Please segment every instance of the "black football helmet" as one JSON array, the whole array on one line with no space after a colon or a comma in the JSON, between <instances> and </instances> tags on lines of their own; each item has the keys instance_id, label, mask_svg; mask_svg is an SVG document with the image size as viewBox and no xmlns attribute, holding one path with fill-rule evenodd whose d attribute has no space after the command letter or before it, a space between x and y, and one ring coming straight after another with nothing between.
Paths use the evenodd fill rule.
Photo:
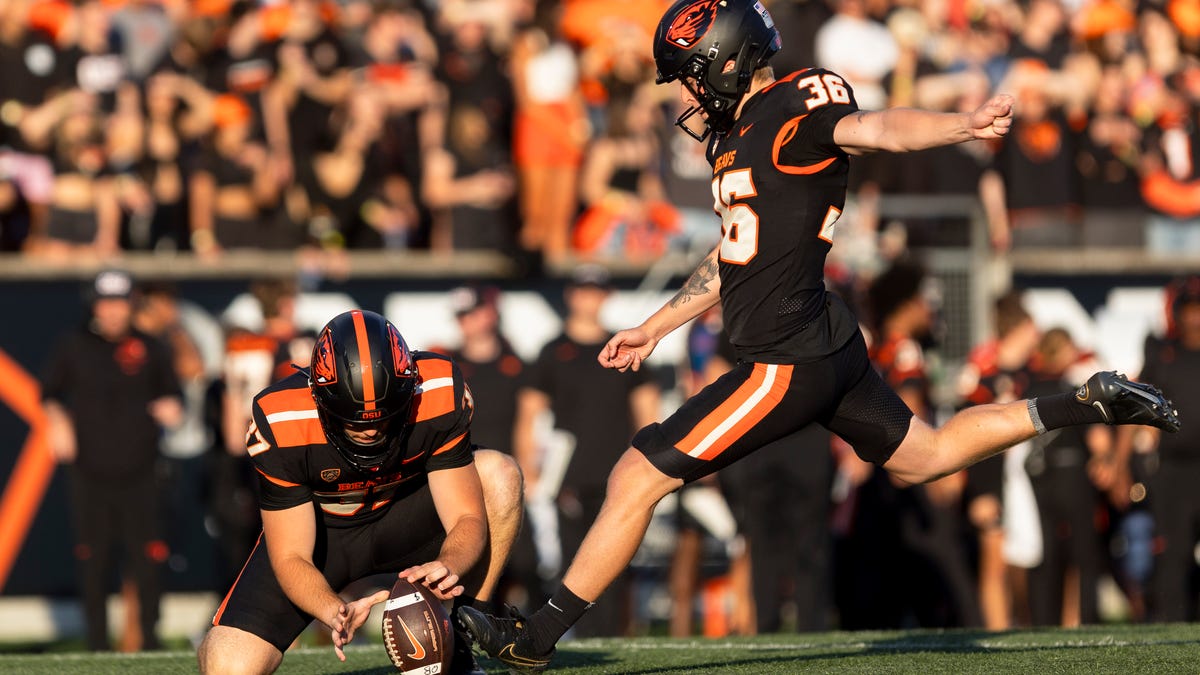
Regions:
<instances>
[{"instance_id":1,"label":"black football helmet","mask_svg":"<svg viewBox=\"0 0 1200 675\"><path fill-rule=\"evenodd\" d=\"M397 329L379 314L363 310L352 310L338 315L328 322L321 331L315 344L309 371L309 384L327 440L353 465L364 470L376 469L395 453L403 441L418 379L417 371L411 352ZM346 435L346 425L382 425L382 431L370 445L358 444Z\"/></svg>"},{"instance_id":2,"label":"black football helmet","mask_svg":"<svg viewBox=\"0 0 1200 675\"><path fill-rule=\"evenodd\" d=\"M675 124L702 142L712 131L727 133L732 127L737 106L749 87L754 71L764 65L781 47L781 38L768 11L759 0L677 0L658 23L653 48L658 84L681 80L699 103L680 115ZM706 130L701 134L694 133L684 122L701 111L706 112ZM733 67L726 71L726 64L731 62Z\"/></svg>"}]
</instances>

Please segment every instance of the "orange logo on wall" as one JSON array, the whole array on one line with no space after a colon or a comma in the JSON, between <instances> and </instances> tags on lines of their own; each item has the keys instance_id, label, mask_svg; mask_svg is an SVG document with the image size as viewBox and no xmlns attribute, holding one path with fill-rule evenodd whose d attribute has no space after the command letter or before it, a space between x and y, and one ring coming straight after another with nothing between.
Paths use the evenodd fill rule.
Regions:
<instances>
[{"instance_id":1,"label":"orange logo on wall","mask_svg":"<svg viewBox=\"0 0 1200 675\"><path fill-rule=\"evenodd\" d=\"M329 385L337 382L337 374L331 332L327 328L318 339L314 352L313 364L311 364L313 381L319 385Z\"/></svg>"},{"instance_id":2,"label":"orange logo on wall","mask_svg":"<svg viewBox=\"0 0 1200 675\"><path fill-rule=\"evenodd\" d=\"M702 39L712 25L717 10L718 0L699 0L681 11L669 27L665 37L668 42L684 48L689 48Z\"/></svg>"}]
</instances>

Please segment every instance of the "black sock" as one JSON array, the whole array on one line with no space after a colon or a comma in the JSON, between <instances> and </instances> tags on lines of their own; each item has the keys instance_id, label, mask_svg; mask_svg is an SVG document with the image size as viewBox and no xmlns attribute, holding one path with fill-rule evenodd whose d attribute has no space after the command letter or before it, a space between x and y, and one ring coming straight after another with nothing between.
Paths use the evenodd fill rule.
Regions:
<instances>
[{"instance_id":1,"label":"black sock","mask_svg":"<svg viewBox=\"0 0 1200 675\"><path fill-rule=\"evenodd\" d=\"M1104 417L1099 411L1077 400L1073 391L1064 393L1040 397L1030 400L1029 407L1031 417L1039 433L1069 426L1106 423Z\"/></svg>"},{"instance_id":2,"label":"black sock","mask_svg":"<svg viewBox=\"0 0 1200 675\"><path fill-rule=\"evenodd\" d=\"M532 646L537 654L543 654L549 652L557 642L582 616L592 603L578 597L563 584L555 592L547 603L530 617L528 621L529 632L533 640Z\"/></svg>"}]
</instances>

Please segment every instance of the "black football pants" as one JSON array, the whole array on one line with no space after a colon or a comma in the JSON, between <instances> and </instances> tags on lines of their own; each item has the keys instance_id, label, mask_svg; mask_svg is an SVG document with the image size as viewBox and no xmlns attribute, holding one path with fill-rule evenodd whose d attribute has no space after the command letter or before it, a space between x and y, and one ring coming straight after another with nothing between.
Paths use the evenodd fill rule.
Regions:
<instances>
[{"instance_id":1,"label":"black football pants","mask_svg":"<svg viewBox=\"0 0 1200 675\"><path fill-rule=\"evenodd\" d=\"M115 547L119 543L123 552L123 571L135 582L137 587L143 646L153 648L158 646L156 629L162 590L161 571L167 557L166 544L162 541L159 517L161 509L156 475L152 470L136 475L117 479L88 476L77 470L70 475L76 534L75 554L83 600L87 647L91 650L106 650L110 648L106 607L106 601L113 579Z\"/></svg>"}]
</instances>

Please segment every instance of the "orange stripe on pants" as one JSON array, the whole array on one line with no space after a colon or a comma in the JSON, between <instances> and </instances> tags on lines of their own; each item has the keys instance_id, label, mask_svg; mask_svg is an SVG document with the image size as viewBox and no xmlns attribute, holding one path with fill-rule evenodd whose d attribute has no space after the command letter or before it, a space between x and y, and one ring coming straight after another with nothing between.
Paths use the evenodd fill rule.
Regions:
<instances>
[{"instance_id":1,"label":"orange stripe on pants","mask_svg":"<svg viewBox=\"0 0 1200 675\"><path fill-rule=\"evenodd\" d=\"M678 445L678 449L701 460L710 460L720 454L757 424L777 406L789 386L793 365L776 365L757 363L754 367L750 377L725 401L699 423Z\"/></svg>"}]
</instances>

